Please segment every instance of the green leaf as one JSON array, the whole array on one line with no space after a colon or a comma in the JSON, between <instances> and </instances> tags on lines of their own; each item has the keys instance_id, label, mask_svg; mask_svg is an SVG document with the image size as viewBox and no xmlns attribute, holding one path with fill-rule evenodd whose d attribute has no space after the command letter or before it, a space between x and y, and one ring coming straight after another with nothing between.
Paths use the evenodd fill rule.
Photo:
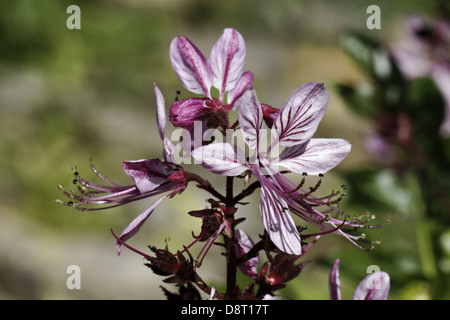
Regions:
<instances>
[{"instance_id":1,"label":"green leaf","mask_svg":"<svg viewBox=\"0 0 450 320\"><path fill-rule=\"evenodd\" d=\"M407 216L413 215L424 211L424 205L420 196L420 190L416 177L407 175L402 179L398 178L394 172L387 170L364 170L347 173L346 178L351 186L351 197L357 199L358 202L363 203L370 207L378 207Z\"/></svg>"},{"instance_id":2,"label":"green leaf","mask_svg":"<svg viewBox=\"0 0 450 320\"><path fill-rule=\"evenodd\" d=\"M384 47L374 40L367 37L361 34L353 32L349 32L342 35L341 42L343 48L347 53L367 75L379 82L391 82L397 78L401 78L400 73L393 59L389 53Z\"/></svg>"},{"instance_id":3,"label":"green leaf","mask_svg":"<svg viewBox=\"0 0 450 320\"><path fill-rule=\"evenodd\" d=\"M341 44L343 49L366 74L373 82L376 91L379 107L389 109L397 109L401 106L404 92L405 81L393 58L387 49L376 41L356 32L348 32L343 35L341 39Z\"/></svg>"},{"instance_id":4,"label":"green leaf","mask_svg":"<svg viewBox=\"0 0 450 320\"><path fill-rule=\"evenodd\" d=\"M413 80L408 88L407 97L408 107L406 110L410 118L415 124L417 133L424 137L427 141L425 142L429 144L429 139L439 139L440 134L439 129L444 118L444 110L445 108L444 101L434 82L429 77L424 77Z\"/></svg>"},{"instance_id":5,"label":"green leaf","mask_svg":"<svg viewBox=\"0 0 450 320\"><path fill-rule=\"evenodd\" d=\"M353 87L349 85L343 84L336 84L335 87L336 90L344 100L349 107L356 113L366 117L372 117L377 114L377 110L374 104L373 95L373 90L369 85L365 84L361 84L357 86Z\"/></svg>"}]
</instances>

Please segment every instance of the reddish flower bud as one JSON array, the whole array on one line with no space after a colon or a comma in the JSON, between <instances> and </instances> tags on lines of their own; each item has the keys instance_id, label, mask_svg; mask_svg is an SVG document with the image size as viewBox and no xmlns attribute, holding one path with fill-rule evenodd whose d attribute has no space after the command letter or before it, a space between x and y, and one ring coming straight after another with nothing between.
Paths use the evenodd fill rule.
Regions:
<instances>
[{"instance_id":1,"label":"reddish flower bud","mask_svg":"<svg viewBox=\"0 0 450 320\"><path fill-rule=\"evenodd\" d=\"M159 249L152 247L149 248L155 253L156 257L148 257L150 263L144 264L149 267L155 274L162 276L166 276L174 274L181 266L175 255L174 255L167 250Z\"/></svg>"},{"instance_id":2,"label":"reddish flower bud","mask_svg":"<svg viewBox=\"0 0 450 320\"><path fill-rule=\"evenodd\" d=\"M195 121L200 121L210 116L213 111L213 109L209 103L206 103L212 101L208 98L191 98L188 99L177 101L170 107L169 120L174 126L178 127L189 128L193 127Z\"/></svg>"},{"instance_id":3,"label":"reddish flower bud","mask_svg":"<svg viewBox=\"0 0 450 320\"><path fill-rule=\"evenodd\" d=\"M274 121L278 115L280 111L279 109L275 108L272 107L266 104L261 104L263 114L263 118L267 126L270 128L272 127Z\"/></svg>"},{"instance_id":4,"label":"reddish flower bud","mask_svg":"<svg viewBox=\"0 0 450 320\"><path fill-rule=\"evenodd\" d=\"M295 265L296 260L300 257L293 255L289 255L284 253L280 253L275 257L271 267L270 272L268 278L269 282L273 285L285 283L297 277L303 268L308 262L303 262Z\"/></svg>"},{"instance_id":5,"label":"reddish flower bud","mask_svg":"<svg viewBox=\"0 0 450 320\"><path fill-rule=\"evenodd\" d=\"M177 101L170 107L169 121L175 126L185 128L190 130L193 129L196 121L202 122L208 128L216 128L220 126L227 128L228 126L228 113L231 109L231 105L223 105L219 100L212 98L190 98L183 100Z\"/></svg>"}]
</instances>

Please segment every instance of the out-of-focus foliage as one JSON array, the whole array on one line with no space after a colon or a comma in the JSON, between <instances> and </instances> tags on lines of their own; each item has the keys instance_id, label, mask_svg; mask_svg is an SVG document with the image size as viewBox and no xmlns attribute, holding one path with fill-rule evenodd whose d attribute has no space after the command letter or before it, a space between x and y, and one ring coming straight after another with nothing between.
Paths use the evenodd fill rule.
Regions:
<instances>
[{"instance_id":1,"label":"out-of-focus foliage","mask_svg":"<svg viewBox=\"0 0 450 320\"><path fill-rule=\"evenodd\" d=\"M393 277L394 290L399 290L399 296L403 298L412 298L419 296L437 299L448 299L450 295L448 290L450 274L447 264L448 259L445 245L450 223L449 199L450 195L449 139L439 131L444 117L445 103L434 82L427 77L410 80L404 78L387 46L360 34L348 33L343 38L343 48L369 79L366 83L351 84L339 83L336 88L352 110L360 116L369 119L374 125L379 145L367 143L367 147L375 157L377 166L371 170L361 170L345 173L352 191L351 202L360 206L365 205L378 211L392 213L392 223L411 227L406 239L410 242L407 248L399 244L406 241L403 234L386 234L389 250L383 248L375 253L378 260L391 260L390 265L398 267L388 271ZM409 272L401 264L411 263ZM413 253L417 255L416 260L412 259Z\"/></svg>"}]
</instances>

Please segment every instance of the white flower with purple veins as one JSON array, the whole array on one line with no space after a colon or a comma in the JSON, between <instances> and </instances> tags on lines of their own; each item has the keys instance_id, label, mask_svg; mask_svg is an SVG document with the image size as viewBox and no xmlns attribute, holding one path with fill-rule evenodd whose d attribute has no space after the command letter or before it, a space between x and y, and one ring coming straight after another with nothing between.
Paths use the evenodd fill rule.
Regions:
<instances>
[{"instance_id":1,"label":"white flower with purple veins","mask_svg":"<svg viewBox=\"0 0 450 320\"><path fill-rule=\"evenodd\" d=\"M205 96L200 98L191 98L175 102L170 109L169 119L175 126L192 129L195 121L203 121L208 128L228 127L228 114L237 98L246 90L252 86L253 80L253 74L249 71L243 73L246 53L245 42L239 32L231 28L227 28L213 47L208 60L196 46L187 38L183 36L176 37L172 42L170 48L170 57L172 65L182 85L191 92ZM211 91L212 86L219 90L219 99L212 98Z\"/></svg>"},{"instance_id":2,"label":"white flower with purple veins","mask_svg":"<svg viewBox=\"0 0 450 320\"><path fill-rule=\"evenodd\" d=\"M264 225L273 243L281 250L289 254L301 255L302 251L300 235L290 213L290 206L294 204L290 194L297 191L284 177L279 171L279 166L300 174L306 173L312 175L322 174L333 168L345 158L350 151L351 145L348 141L341 139L316 139L312 138L325 112L328 101L328 95L323 83L307 83L294 91L276 117L273 122L271 133L271 144L266 150L262 150L263 144L263 111L253 88L248 90L236 101L236 105L239 109L239 122L244 139L249 148L255 151L255 159L251 161L247 160L243 151L229 143L215 143L195 149L192 156L211 172L229 176L237 176L248 170L258 179L261 185L260 208ZM285 148L279 155L272 155L280 146Z\"/></svg>"}]
</instances>

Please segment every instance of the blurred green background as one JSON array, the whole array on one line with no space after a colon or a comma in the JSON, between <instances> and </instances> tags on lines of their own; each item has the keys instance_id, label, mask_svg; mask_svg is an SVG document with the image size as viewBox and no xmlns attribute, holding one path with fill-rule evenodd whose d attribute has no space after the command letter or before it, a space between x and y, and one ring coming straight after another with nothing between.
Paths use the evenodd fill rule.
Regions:
<instances>
[{"instance_id":1,"label":"blurred green background","mask_svg":"<svg viewBox=\"0 0 450 320\"><path fill-rule=\"evenodd\" d=\"M434 257L418 236L417 227L423 208L414 193L417 188L415 180L399 181L386 170L374 164L364 148L364 138L372 123L351 112L333 88L336 83L365 81L366 77L342 50L339 39L343 32L353 29L387 44L401 39L403 19L412 12L435 16L439 11L433 1L376 1L381 9L381 30L370 30L366 28L367 9L374 1L283 1L253 0L249 1L113 0L93 1L7 0L0 3L0 299L165 299L161 290L162 279L145 267L141 257L126 250L118 257L109 228L118 233L152 201L148 200L111 210L95 212L80 212L55 203L54 199L63 197L57 187L60 183L70 186L72 178L71 166L76 164L82 177L95 180L89 166L91 156L98 170L110 179L122 184L130 183L122 170L121 161L160 157L162 149L156 126L153 82L157 82L166 99L167 109L180 89L182 98L189 98L189 92L181 87L169 63L169 44L176 35L186 35L207 55L225 27L235 27L244 37L247 49L246 70L253 71L259 100L280 108L289 95L304 82L323 81L331 95L328 110L316 136L345 138L353 143L352 152L340 166L326 177L323 192L351 183L345 177L348 172L377 169L381 173L374 179L360 175L359 187L372 189L380 201L355 201L359 191L350 187L340 208L350 213L360 214L366 211L376 215L375 224L390 219L391 225L367 233L373 238L381 238L374 252L364 252L335 235L326 236L302 259L312 261L282 293L297 299L328 299L328 275L335 259L341 257L341 283L343 299L348 299L370 265L376 265L391 275L391 299L450 299L450 288L442 287L436 297L431 281L435 275L425 263ZM202 208L207 194L191 188L179 196L163 202L131 243L143 251L148 244L180 248L193 231L198 234L199 221L187 215L187 211ZM212 252L205 259L202 274L206 280L220 289L224 280L221 254ZM257 236L262 228L255 194L250 205L242 209L242 216L248 217L242 228ZM81 30L68 30L66 8L74 3L81 8ZM71 264L81 267L81 290L70 290L66 287L67 269ZM437 265L449 269L450 254ZM450 232L441 242L449 253Z\"/></svg>"}]
</instances>

